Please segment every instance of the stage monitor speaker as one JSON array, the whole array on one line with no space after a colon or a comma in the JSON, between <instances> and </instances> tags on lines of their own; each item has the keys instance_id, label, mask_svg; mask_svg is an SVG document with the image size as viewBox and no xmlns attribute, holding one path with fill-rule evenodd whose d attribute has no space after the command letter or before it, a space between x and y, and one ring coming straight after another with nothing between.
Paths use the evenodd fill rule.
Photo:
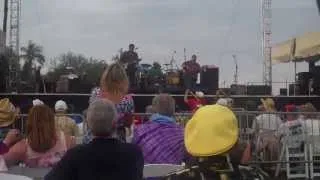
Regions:
<instances>
[{"instance_id":1,"label":"stage monitor speaker","mask_svg":"<svg viewBox=\"0 0 320 180\"><path fill-rule=\"evenodd\" d=\"M247 95L271 95L271 87L266 85L251 85L247 86Z\"/></svg>"},{"instance_id":2,"label":"stage monitor speaker","mask_svg":"<svg viewBox=\"0 0 320 180\"><path fill-rule=\"evenodd\" d=\"M289 84L289 96L301 95L300 94L299 89L299 85L291 84Z\"/></svg>"},{"instance_id":3,"label":"stage monitor speaker","mask_svg":"<svg viewBox=\"0 0 320 180\"><path fill-rule=\"evenodd\" d=\"M244 85L240 85L232 84L231 87L231 94L234 95L245 95L246 93L247 87Z\"/></svg>"},{"instance_id":4,"label":"stage monitor speaker","mask_svg":"<svg viewBox=\"0 0 320 180\"><path fill-rule=\"evenodd\" d=\"M200 73L200 88L207 93L211 94L215 94L216 92L219 88L219 68L215 66L206 66L204 67L203 67Z\"/></svg>"},{"instance_id":5,"label":"stage monitor speaker","mask_svg":"<svg viewBox=\"0 0 320 180\"><path fill-rule=\"evenodd\" d=\"M280 88L280 95L283 96L287 96L288 94L288 89L286 88Z\"/></svg>"}]
</instances>

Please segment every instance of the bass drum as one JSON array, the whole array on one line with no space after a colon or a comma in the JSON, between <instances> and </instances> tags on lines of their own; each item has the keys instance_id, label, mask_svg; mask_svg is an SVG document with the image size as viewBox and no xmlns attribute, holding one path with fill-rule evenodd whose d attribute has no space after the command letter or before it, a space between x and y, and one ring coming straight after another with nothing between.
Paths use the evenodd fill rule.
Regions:
<instances>
[{"instance_id":1,"label":"bass drum","mask_svg":"<svg viewBox=\"0 0 320 180\"><path fill-rule=\"evenodd\" d=\"M173 72L168 72L166 75L166 81L168 85L179 85L180 83L180 73L177 71L171 71Z\"/></svg>"}]
</instances>

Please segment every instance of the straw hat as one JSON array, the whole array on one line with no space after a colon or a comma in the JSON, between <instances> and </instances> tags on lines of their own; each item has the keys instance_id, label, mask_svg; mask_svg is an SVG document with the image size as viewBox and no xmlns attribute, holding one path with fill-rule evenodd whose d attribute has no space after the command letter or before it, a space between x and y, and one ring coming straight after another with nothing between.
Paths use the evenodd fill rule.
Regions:
<instances>
[{"instance_id":1,"label":"straw hat","mask_svg":"<svg viewBox=\"0 0 320 180\"><path fill-rule=\"evenodd\" d=\"M274 111L276 110L275 105L275 104L274 100L270 98L265 98L267 99L261 99L261 102L263 106L266 111Z\"/></svg>"},{"instance_id":2,"label":"straw hat","mask_svg":"<svg viewBox=\"0 0 320 180\"><path fill-rule=\"evenodd\" d=\"M208 105L201 108L194 114L192 118L187 124L185 130L185 135L184 139L186 148L189 153L194 156L199 157L206 157L215 155L219 155L223 154L227 152L237 143L239 131L238 124L236 117L232 111L227 107L216 104L217 105Z\"/></svg>"},{"instance_id":3,"label":"straw hat","mask_svg":"<svg viewBox=\"0 0 320 180\"><path fill-rule=\"evenodd\" d=\"M300 107L300 111L303 112L317 112L317 109L312 105L314 104L308 103L305 104Z\"/></svg>"},{"instance_id":4,"label":"straw hat","mask_svg":"<svg viewBox=\"0 0 320 180\"><path fill-rule=\"evenodd\" d=\"M16 110L12 103L11 103L9 99L5 98L0 100L0 127L6 127L14 123L14 122L16 118Z\"/></svg>"}]
</instances>

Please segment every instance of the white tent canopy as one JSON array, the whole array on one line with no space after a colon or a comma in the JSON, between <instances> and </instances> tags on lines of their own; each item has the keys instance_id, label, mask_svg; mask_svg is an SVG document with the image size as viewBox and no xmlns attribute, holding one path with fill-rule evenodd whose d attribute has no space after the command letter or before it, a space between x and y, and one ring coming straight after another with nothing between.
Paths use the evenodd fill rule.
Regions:
<instances>
[{"instance_id":1,"label":"white tent canopy","mask_svg":"<svg viewBox=\"0 0 320 180\"><path fill-rule=\"evenodd\" d=\"M286 41L278 44L272 47L272 62L275 63L283 63L287 62L294 61L304 60L310 57L320 56L320 32L311 32L299 37L296 37Z\"/></svg>"}]
</instances>

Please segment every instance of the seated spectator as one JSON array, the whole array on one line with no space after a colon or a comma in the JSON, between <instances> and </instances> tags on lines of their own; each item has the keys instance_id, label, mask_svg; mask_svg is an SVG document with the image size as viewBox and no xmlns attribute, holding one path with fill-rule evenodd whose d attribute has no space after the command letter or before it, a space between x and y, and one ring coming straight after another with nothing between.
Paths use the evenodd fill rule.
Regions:
<instances>
[{"instance_id":1,"label":"seated spectator","mask_svg":"<svg viewBox=\"0 0 320 180\"><path fill-rule=\"evenodd\" d=\"M50 167L56 164L67 150L74 145L74 141L71 137L67 136L61 131L56 131L55 123L54 118L54 114L48 106L44 105L40 105L38 106L34 106L30 111L28 115L27 126L27 131L26 138L21 140L9 149L7 153L3 155L8 165L13 165L17 163L22 161L29 167Z\"/></svg>"},{"instance_id":2,"label":"seated spectator","mask_svg":"<svg viewBox=\"0 0 320 180\"><path fill-rule=\"evenodd\" d=\"M107 99L111 101L116 104L120 103L123 98L126 95L128 91L129 83L127 75L121 64L115 63L110 65L109 65L102 75L101 80L101 88L99 88L98 92L93 94L91 101L91 103L97 100L102 99ZM87 144L88 143L93 139L90 129L86 129L88 130L84 133L83 143Z\"/></svg>"},{"instance_id":3,"label":"seated spectator","mask_svg":"<svg viewBox=\"0 0 320 180\"><path fill-rule=\"evenodd\" d=\"M273 100L274 99L268 98L266 99L261 99L262 105L263 105L263 109L265 113L263 113L257 116L254 120L252 125L252 129L256 130L260 132L267 131L274 131L274 132L278 129L282 122L281 118L276 114L274 114L276 111L275 104Z\"/></svg>"},{"instance_id":4,"label":"seated spectator","mask_svg":"<svg viewBox=\"0 0 320 180\"><path fill-rule=\"evenodd\" d=\"M264 152L264 160L274 160L278 159L277 154L279 146L279 140L276 135L279 128L282 123L282 121L280 117L276 114L275 115L276 110L274 101L270 98L266 98L268 99L261 99L262 104L263 108L262 114L258 115L253 121L252 128L256 138L255 144L257 153L260 154L258 153Z\"/></svg>"},{"instance_id":5,"label":"seated spectator","mask_svg":"<svg viewBox=\"0 0 320 180\"><path fill-rule=\"evenodd\" d=\"M304 105L300 108L300 110L302 113L301 119L304 120L304 123L306 127L306 132L309 134L307 135L319 136L320 134L320 119L315 115L317 114L312 114L317 112L317 109L310 103L308 103Z\"/></svg>"},{"instance_id":6,"label":"seated spectator","mask_svg":"<svg viewBox=\"0 0 320 180\"><path fill-rule=\"evenodd\" d=\"M0 154L3 154L8 152L9 148L13 145L19 140L20 136L19 137L20 134L18 130L11 129L11 125L13 124L18 117L19 111L19 109L16 109L9 99L5 98L0 100Z\"/></svg>"},{"instance_id":7,"label":"seated spectator","mask_svg":"<svg viewBox=\"0 0 320 180\"><path fill-rule=\"evenodd\" d=\"M188 106L190 111L195 112L197 109L206 104L204 97L204 93L200 91L198 91L194 94L188 89L187 89L184 96L184 101ZM192 98L188 98L189 93L190 94L192 95Z\"/></svg>"},{"instance_id":8,"label":"seated spectator","mask_svg":"<svg viewBox=\"0 0 320 180\"><path fill-rule=\"evenodd\" d=\"M301 113L302 111L302 116L300 117L303 122L305 127L306 135L309 136L307 139L313 146L313 151L318 153L319 151L320 153L320 120L315 113L317 112L317 110L311 103L307 103L300 108Z\"/></svg>"},{"instance_id":9,"label":"seated spectator","mask_svg":"<svg viewBox=\"0 0 320 180\"><path fill-rule=\"evenodd\" d=\"M94 135L94 139L89 144L78 146L68 151L66 155L62 159L45 178L47 180L67 180L72 179L76 180L103 179L105 180L110 179L114 180L118 179L125 180L141 180L143 177L143 156L141 150L136 146L132 144L123 143L116 139L112 138L113 130L113 123L116 118L116 110L114 104L108 100L96 100L90 104L87 114L87 119L88 125Z\"/></svg>"},{"instance_id":10,"label":"seated spectator","mask_svg":"<svg viewBox=\"0 0 320 180\"><path fill-rule=\"evenodd\" d=\"M283 144L287 144L287 145L292 147L296 146L300 146L300 144L297 145L296 142L304 142L305 140L305 136L306 130L304 124L304 122L299 118L299 114L297 114L298 110L296 106L292 105L286 107L287 114L286 115L286 119L287 121L281 124L278 130L277 136L278 135L282 143Z\"/></svg>"},{"instance_id":11,"label":"seated spectator","mask_svg":"<svg viewBox=\"0 0 320 180\"><path fill-rule=\"evenodd\" d=\"M33 102L33 106L42 105L44 105L43 101L39 100L40 99L37 99L33 100L32 104Z\"/></svg>"},{"instance_id":12,"label":"seated spectator","mask_svg":"<svg viewBox=\"0 0 320 180\"><path fill-rule=\"evenodd\" d=\"M242 157L243 151L240 151L238 144L239 130L237 118L233 112L227 107L216 104L217 105L208 105L203 107L196 111L191 120L188 121L185 128L184 141L186 149L195 159L194 165L202 167L195 171L196 175L200 171L202 172L206 179L220 179L217 171L222 170L228 172L228 171L236 177L235 179L240 179L240 175L238 170L238 166ZM228 164L228 155L231 160ZM228 166L231 162L232 167Z\"/></svg>"},{"instance_id":13,"label":"seated spectator","mask_svg":"<svg viewBox=\"0 0 320 180\"><path fill-rule=\"evenodd\" d=\"M160 94L154 98L152 102L152 106L156 114L153 114L150 119L150 121L138 126L134 130L133 143L137 144L142 150L144 155L145 163L148 164L181 164L186 156L186 151L184 146L183 137L183 127L176 124L175 119L173 118L175 111L175 103L174 99L170 96L166 94Z\"/></svg>"},{"instance_id":14,"label":"seated spectator","mask_svg":"<svg viewBox=\"0 0 320 180\"><path fill-rule=\"evenodd\" d=\"M60 100L56 102L55 106L55 110L56 114L55 117L55 121L57 129L63 131L66 135L71 136L75 136L75 137L79 136L79 130L77 125L74 120L66 115L66 113L68 109L67 104L62 100Z\"/></svg>"},{"instance_id":15,"label":"seated spectator","mask_svg":"<svg viewBox=\"0 0 320 180\"><path fill-rule=\"evenodd\" d=\"M5 98L0 100L0 141L4 139L6 135L6 133L12 128L10 127L13 123L14 125L15 120L17 119L20 112L18 108L14 108L16 107L11 103L9 99Z\"/></svg>"},{"instance_id":16,"label":"seated spectator","mask_svg":"<svg viewBox=\"0 0 320 180\"><path fill-rule=\"evenodd\" d=\"M151 114L149 115L144 117L143 119L143 123L148 122L150 119L151 115L155 113L155 112L152 105L148 105L150 106L147 106L145 112L147 114Z\"/></svg>"}]
</instances>

